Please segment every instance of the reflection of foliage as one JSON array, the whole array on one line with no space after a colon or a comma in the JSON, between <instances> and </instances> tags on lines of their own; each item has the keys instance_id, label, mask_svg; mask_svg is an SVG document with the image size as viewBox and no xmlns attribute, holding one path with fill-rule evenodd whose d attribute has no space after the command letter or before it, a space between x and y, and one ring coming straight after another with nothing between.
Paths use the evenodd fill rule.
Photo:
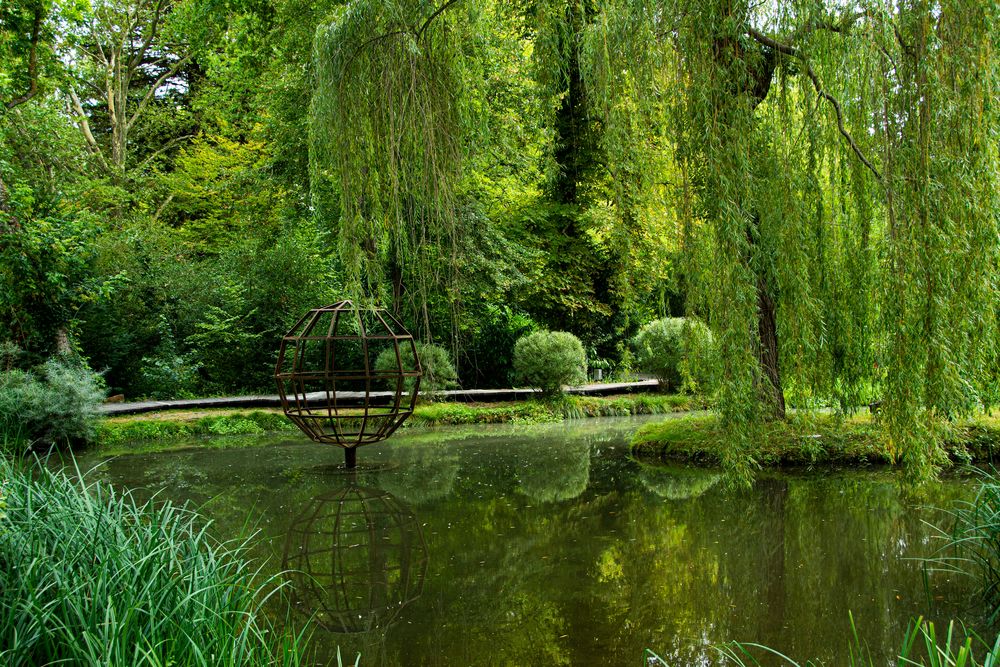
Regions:
<instances>
[{"instance_id":1,"label":"reflection of foliage","mask_svg":"<svg viewBox=\"0 0 1000 667\"><path fill-rule=\"evenodd\" d=\"M204 483L208 481L208 476L202 467L198 465L193 454L178 454L154 460L145 471L145 477L152 483L161 488L192 490L200 489Z\"/></svg>"},{"instance_id":2,"label":"reflection of foliage","mask_svg":"<svg viewBox=\"0 0 1000 667\"><path fill-rule=\"evenodd\" d=\"M460 467L459 453L454 447L438 442L421 444L412 443L392 448L392 457L398 467L379 477L379 486L407 502L418 505L447 496L451 493Z\"/></svg>"},{"instance_id":3,"label":"reflection of foliage","mask_svg":"<svg viewBox=\"0 0 1000 667\"><path fill-rule=\"evenodd\" d=\"M590 462L590 447L585 441L561 440L555 442L545 440L524 449L528 452L526 460L522 461L518 472L519 490L536 501L551 502L573 499L580 495L586 488L589 482Z\"/></svg>"},{"instance_id":4,"label":"reflection of foliage","mask_svg":"<svg viewBox=\"0 0 1000 667\"><path fill-rule=\"evenodd\" d=\"M659 496L671 500L683 500L699 497L718 482L721 478L720 474L709 470L676 466L642 466L639 477L644 487Z\"/></svg>"}]
</instances>

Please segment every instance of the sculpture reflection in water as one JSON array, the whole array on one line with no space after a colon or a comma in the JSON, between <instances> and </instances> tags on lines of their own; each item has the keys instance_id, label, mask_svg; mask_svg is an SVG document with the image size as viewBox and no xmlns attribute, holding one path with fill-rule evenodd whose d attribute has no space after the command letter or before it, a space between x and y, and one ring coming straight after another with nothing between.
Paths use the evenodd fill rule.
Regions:
<instances>
[{"instance_id":1,"label":"sculpture reflection in water","mask_svg":"<svg viewBox=\"0 0 1000 667\"><path fill-rule=\"evenodd\" d=\"M291 580L291 595L294 607L323 629L335 633L367 633L388 627L396 618L402 609L421 595L427 568L427 547L417 518L413 511L387 492L350 483L347 487L315 497L294 521L286 537L283 564Z\"/></svg>"}]
</instances>

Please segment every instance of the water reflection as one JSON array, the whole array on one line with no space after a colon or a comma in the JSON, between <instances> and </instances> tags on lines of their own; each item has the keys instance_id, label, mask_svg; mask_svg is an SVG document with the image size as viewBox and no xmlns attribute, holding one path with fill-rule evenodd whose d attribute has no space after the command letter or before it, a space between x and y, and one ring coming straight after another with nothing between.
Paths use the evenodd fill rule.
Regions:
<instances>
[{"instance_id":1,"label":"water reflection","mask_svg":"<svg viewBox=\"0 0 1000 667\"><path fill-rule=\"evenodd\" d=\"M292 522L285 539L282 564L292 584L291 597L295 609L329 632L340 633L364 633L388 627L398 616L401 610L421 596L428 563L426 544L416 513L385 490L361 486L352 481L342 488L316 496Z\"/></svg>"},{"instance_id":2,"label":"water reflection","mask_svg":"<svg viewBox=\"0 0 1000 667\"><path fill-rule=\"evenodd\" d=\"M644 487L661 498L672 500L686 500L699 497L719 482L722 478L721 474L709 469L686 467L675 465L651 466L642 464L639 473L639 477Z\"/></svg>"},{"instance_id":3,"label":"water reflection","mask_svg":"<svg viewBox=\"0 0 1000 667\"><path fill-rule=\"evenodd\" d=\"M142 495L191 502L210 518L220 537L237 536L249 520L262 536L252 556L275 573L282 567L304 571L294 583L299 610L318 619L313 644L321 664L334 664L338 646L350 660L360 650L364 665L537 665L638 664L647 646L677 665L718 664L712 644L734 640L763 642L801 660L816 658L823 664L845 664L850 612L879 664L889 663L911 616L965 617L963 583L933 572L925 586L918 558L934 552L931 524L940 524L943 516L928 509L968 497L974 488L960 480L930 485L913 492L894 475L873 471L761 474L753 489L729 489L715 472L685 467L642 467L628 456L626 442L637 420L592 420L551 426L483 427L400 433L393 443L370 446L368 471L357 471L355 481L330 471L330 449L303 442L275 439L274 446L127 457L108 462L100 474L119 486L149 489Z\"/></svg>"}]
</instances>

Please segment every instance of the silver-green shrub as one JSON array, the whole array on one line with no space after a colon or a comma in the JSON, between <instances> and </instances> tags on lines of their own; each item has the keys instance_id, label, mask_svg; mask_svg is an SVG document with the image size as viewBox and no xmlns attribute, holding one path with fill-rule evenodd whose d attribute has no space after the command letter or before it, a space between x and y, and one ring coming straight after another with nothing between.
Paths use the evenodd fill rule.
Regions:
<instances>
[{"instance_id":1,"label":"silver-green shrub","mask_svg":"<svg viewBox=\"0 0 1000 667\"><path fill-rule=\"evenodd\" d=\"M31 371L12 369L0 372L0 429L10 441L35 442L63 445L83 444L93 440L99 415L98 409L105 395L101 376L88 368L82 361L70 358L53 358Z\"/></svg>"},{"instance_id":2,"label":"silver-green shrub","mask_svg":"<svg viewBox=\"0 0 1000 667\"><path fill-rule=\"evenodd\" d=\"M648 323L641 328L633 341L637 367L640 371L654 375L665 391L676 391L686 386L693 389L703 389L710 381L707 359L711 353L712 335L707 326L699 320L693 318L665 317Z\"/></svg>"},{"instance_id":3,"label":"silver-green shrub","mask_svg":"<svg viewBox=\"0 0 1000 667\"><path fill-rule=\"evenodd\" d=\"M432 397L436 393L458 386L457 373L448 350L435 344L416 342L415 345L423 373L420 385L422 392ZM382 351L376 359L375 368L380 371L396 370L397 364L394 349L389 348ZM400 345L400 353L403 369L415 368L412 350L409 345ZM405 378L404 388L407 392L411 391L414 383L414 378ZM394 380L391 389L395 388Z\"/></svg>"},{"instance_id":4,"label":"silver-green shrub","mask_svg":"<svg viewBox=\"0 0 1000 667\"><path fill-rule=\"evenodd\" d=\"M539 389L549 398L561 394L563 385L580 384L586 382L586 356L580 340L571 333L563 332L538 331L523 337L516 342L514 350L514 373L517 381Z\"/></svg>"}]
</instances>

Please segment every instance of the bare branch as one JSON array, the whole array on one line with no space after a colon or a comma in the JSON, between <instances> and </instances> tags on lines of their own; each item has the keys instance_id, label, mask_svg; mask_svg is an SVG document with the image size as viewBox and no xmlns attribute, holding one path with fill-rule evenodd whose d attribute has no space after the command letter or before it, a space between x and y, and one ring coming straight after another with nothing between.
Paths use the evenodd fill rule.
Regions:
<instances>
[{"instance_id":1,"label":"bare branch","mask_svg":"<svg viewBox=\"0 0 1000 667\"><path fill-rule=\"evenodd\" d=\"M135 52L129 62L129 68L133 70L140 66L146 53L157 34L160 20L164 11L165 0L158 0L153 11L153 18L144 37L141 45Z\"/></svg>"},{"instance_id":2,"label":"bare branch","mask_svg":"<svg viewBox=\"0 0 1000 667\"><path fill-rule=\"evenodd\" d=\"M98 159L105 171L111 171L102 151L91 130L87 117L80 100L71 84L68 91L72 105L72 111L75 116L78 126L83 134L89 150L93 154L98 157Z\"/></svg>"},{"instance_id":3,"label":"bare branch","mask_svg":"<svg viewBox=\"0 0 1000 667\"><path fill-rule=\"evenodd\" d=\"M140 171L153 160L160 155L182 142L189 139L193 138L195 134L188 134L172 139L145 159L135 168L135 171Z\"/></svg>"}]
</instances>

